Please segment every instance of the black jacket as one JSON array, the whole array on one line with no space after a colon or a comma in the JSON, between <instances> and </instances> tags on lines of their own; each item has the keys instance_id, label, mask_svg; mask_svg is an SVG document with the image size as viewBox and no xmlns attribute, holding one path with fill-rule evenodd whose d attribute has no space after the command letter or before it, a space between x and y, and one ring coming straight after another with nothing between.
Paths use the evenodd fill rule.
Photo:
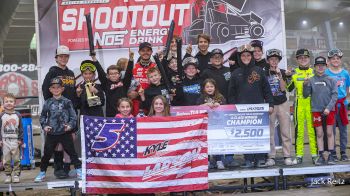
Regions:
<instances>
[{"instance_id":1,"label":"black jacket","mask_svg":"<svg viewBox=\"0 0 350 196\"><path fill-rule=\"evenodd\" d=\"M264 71L269 69L270 66L267 62L265 58L259 61L255 61L255 65L263 69Z\"/></svg>"},{"instance_id":2,"label":"black jacket","mask_svg":"<svg viewBox=\"0 0 350 196\"><path fill-rule=\"evenodd\" d=\"M182 97L182 102L181 104L185 106L189 106L196 105L196 102L199 97L200 97L201 93L201 89L203 81L199 76L197 76L191 79L184 77L182 84L181 90L183 94Z\"/></svg>"},{"instance_id":3,"label":"black jacket","mask_svg":"<svg viewBox=\"0 0 350 196\"><path fill-rule=\"evenodd\" d=\"M99 92L95 95L98 96L100 98L102 105L89 107L87 100L86 88L85 85L86 84L85 82L79 85L82 90L82 92L79 98L78 106L80 110L80 115L99 116L103 117L104 116L103 112L103 108L102 108L105 102L105 99L104 94L102 88L100 84L95 84L95 87L98 91Z\"/></svg>"},{"instance_id":4,"label":"black jacket","mask_svg":"<svg viewBox=\"0 0 350 196\"><path fill-rule=\"evenodd\" d=\"M169 94L169 93L165 84L160 84L159 86L153 85L155 84L150 84L150 86L146 89L144 93L145 95L145 101L142 102L142 107L148 111L149 111L150 108L154 97L155 97L158 95L162 95L167 98L168 101L170 99Z\"/></svg>"},{"instance_id":5,"label":"black jacket","mask_svg":"<svg viewBox=\"0 0 350 196\"><path fill-rule=\"evenodd\" d=\"M209 68L205 70L204 71L201 75L201 78L204 80L208 78L211 78L215 80L217 84L219 92L227 99L228 91L228 87L231 75L230 69L227 67L222 66L220 69L219 67L219 69L213 66L209 66Z\"/></svg>"},{"instance_id":6,"label":"black jacket","mask_svg":"<svg viewBox=\"0 0 350 196\"><path fill-rule=\"evenodd\" d=\"M61 78L62 81L65 88L62 94L62 96L66 97L68 99L73 103L73 106L76 110L78 103L78 99L76 94L75 85L75 79L74 72L68 68L64 69L61 68L57 66L54 66L49 69L49 71L46 75L42 85L42 90L44 99L46 100L52 97L52 95L49 89L51 81L53 78L57 77Z\"/></svg>"},{"instance_id":7,"label":"black jacket","mask_svg":"<svg viewBox=\"0 0 350 196\"><path fill-rule=\"evenodd\" d=\"M210 64L210 59L211 53L209 52L205 55L204 55L200 52L199 52L193 57L197 58L199 64L199 68L200 72L201 73L209 67L210 67L211 63ZM186 56L185 54L184 58L192 56L190 54L186 53Z\"/></svg>"},{"instance_id":8,"label":"black jacket","mask_svg":"<svg viewBox=\"0 0 350 196\"><path fill-rule=\"evenodd\" d=\"M129 61L127 69L125 73L124 79L121 80L117 82L113 82L107 78L107 74L106 73L99 62L98 61L94 62L94 63L96 67L98 74L99 81L101 82L101 86L104 92L105 92L106 100L106 117L114 117L117 113L117 103L120 98L128 96L127 95L127 91L129 88L131 82L133 65L133 61Z\"/></svg>"},{"instance_id":9,"label":"black jacket","mask_svg":"<svg viewBox=\"0 0 350 196\"><path fill-rule=\"evenodd\" d=\"M241 66L235 70L232 74L229 85L228 94L229 99L229 103L234 104L255 104L268 103L270 107L273 107L273 97L271 91L270 86L264 72L262 68L255 65L253 60L249 65L244 65L238 58L238 64Z\"/></svg>"}]
</instances>

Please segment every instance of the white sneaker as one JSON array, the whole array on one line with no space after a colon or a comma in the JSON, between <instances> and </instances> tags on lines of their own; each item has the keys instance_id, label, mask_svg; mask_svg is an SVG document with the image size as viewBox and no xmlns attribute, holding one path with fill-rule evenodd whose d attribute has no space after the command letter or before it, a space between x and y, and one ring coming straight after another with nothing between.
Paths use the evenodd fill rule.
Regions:
<instances>
[{"instance_id":1,"label":"white sneaker","mask_svg":"<svg viewBox=\"0 0 350 196\"><path fill-rule=\"evenodd\" d=\"M12 177L12 182L15 183L19 183L20 181L20 180L19 176L16 175Z\"/></svg>"},{"instance_id":2,"label":"white sneaker","mask_svg":"<svg viewBox=\"0 0 350 196\"><path fill-rule=\"evenodd\" d=\"M292 165L296 165L297 164L297 160L295 158L294 160L291 158L286 158L284 161L285 165L289 166Z\"/></svg>"},{"instance_id":3,"label":"white sneaker","mask_svg":"<svg viewBox=\"0 0 350 196\"><path fill-rule=\"evenodd\" d=\"M12 181L11 176L12 175L7 175L5 179L4 183L8 184L11 183L11 179Z\"/></svg>"},{"instance_id":4,"label":"white sneaker","mask_svg":"<svg viewBox=\"0 0 350 196\"><path fill-rule=\"evenodd\" d=\"M222 161L217 161L216 164L217 164L217 168L220 170L226 169L225 168L225 167Z\"/></svg>"},{"instance_id":5,"label":"white sneaker","mask_svg":"<svg viewBox=\"0 0 350 196\"><path fill-rule=\"evenodd\" d=\"M264 164L267 166L274 166L275 164L275 160L271 158L267 159L267 162Z\"/></svg>"}]
</instances>

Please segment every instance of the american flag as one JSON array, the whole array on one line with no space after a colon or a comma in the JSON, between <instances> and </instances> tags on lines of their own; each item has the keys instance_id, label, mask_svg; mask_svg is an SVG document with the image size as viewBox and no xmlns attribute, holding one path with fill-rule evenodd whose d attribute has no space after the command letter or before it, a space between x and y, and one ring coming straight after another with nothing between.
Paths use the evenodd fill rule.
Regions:
<instances>
[{"instance_id":1,"label":"american flag","mask_svg":"<svg viewBox=\"0 0 350 196\"><path fill-rule=\"evenodd\" d=\"M175 192L208 189L208 183L207 122L207 114L197 114L199 115L168 117L121 118L107 118L84 116L81 117L81 124L82 136L83 180L83 192L94 194L131 193L138 194L142 193Z\"/></svg>"}]
</instances>

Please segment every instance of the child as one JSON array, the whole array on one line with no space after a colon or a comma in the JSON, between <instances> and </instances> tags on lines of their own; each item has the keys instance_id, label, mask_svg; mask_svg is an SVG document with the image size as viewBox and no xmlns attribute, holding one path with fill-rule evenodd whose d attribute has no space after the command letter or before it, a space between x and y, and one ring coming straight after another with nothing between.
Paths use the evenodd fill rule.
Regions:
<instances>
[{"instance_id":1,"label":"child","mask_svg":"<svg viewBox=\"0 0 350 196\"><path fill-rule=\"evenodd\" d=\"M182 88L183 98L182 105L187 106L189 106L196 105L197 101L201 94L201 86L203 81L202 80L199 76L198 63L197 59L193 57L188 57L184 59L183 63L183 67L185 76L182 83Z\"/></svg>"},{"instance_id":2,"label":"child","mask_svg":"<svg viewBox=\"0 0 350 196\"><path fill-rule=\"evenodd\" d=\"M64 90L62 95L73 102L74 109L77 109L78 104L78 100L75 87L76 84L74 72L67 67L68 62L70 57L70 51L68 47L60 44L56 50L55 55L55 60L57 65L50 68L48 73L47 73L43 82L42 89L43 94L45 101L53 96L49 89L51 80L54 78L59 77L62 81L64 86ZM64 172L64 167L63 158L65 157L66 162L65 165L68 165L67 160L70 157L63 153L62 147L59 143L54 153L54 168L55 170L54 175L59 178L66 178L67 176L66 172ZM75 129L71 131L72 135L78 130Z\"/></svg>"},{"instance_id":3,"label":"child","mask_svg":"<svg viewBox=\"0 0 350 196\"><path fill-rule=\"evenodd\" d=\"M132 74L133 63L134 53L129 50L129 63L125 75L124 79L121 79L122 66L112 65L107 68L107 74L103 69L101 65L97 60L95 55L92 56L92 59L97 70L98 74L99 81L101 82L102 89L105 93L106 99L106 117L114 117L117 113L116 103L117 103L119 99L126 96L131 82Z\"/></svg>"},{"instance_id":4,"label":"child","mask_svg":"<svg viewBox=\"0 0 350 196\"><path fill-rule=\"evenodd\" d=\"M226 100L223 96L223 95L219 93L215 80L208 78L210 79L206 79L203 83L203 87L202 94L197 101L197 105L203 105L208 106L213 109L223 104L226 104ZM209 168L213 170L216 166L218 169L225 169L224 161L224 155L215 155L209 162Z\"/></svg>"},{"instance_id":5,"label":"child","mask_svg":"<svg viewBox=\"0 0 350 196\"><path fill-rule=\"evenodd\" d=\"M263 57L263 42L259 40L254 40L250 42L250 45L255 48L254 49L253 56L256 62L255 63L256 66L260 67L264 70L268 70L269 69L269 65Z\"/></svg>"},{"instance_id":6,"label":"child","mask_svg":"<svg viewBox=\"0 0 350 196\"><path fill-rule=\"evenodd\" d=\"M42 128L46 134L44 150L44 155L41 160L40 173L36 177L34 181L37 182L42 182L46 175L46 171L51 157L55 148L58 143L62 144L63 148L68 154L70 156L71 160L75 167L78 179L81 179L82 173L81 166L81 162L78 158L78 156L74 148L74 144L71 135L66 132L75 128L77 121L77 117L75 112L71 101L61 95L64 90L63 84L60 78L55 78L51 80L49 89L53 96L53 97L45 101L40 118L40 123Z\"/></svg>"},{"instance_id":7,"label":"child","mask_svg":"<svg viewBox=\"0 0 350 196\"><path fill-rule=\"evenodd\" d=\"M158 117L163 116L170 116L170 107L165 97L161 95L158 95L154 97L148 114L149 117L156 116Z\"/></svg>"},{"instance_id":8,"label":"child","mask_svg":"<svg viewBox=\"0 0 350 196\"><path fill-rule=\"evenodd\" d=\"M22 119L19 113L14 111L16 99L13 94L8 93L3 97L4 105L4 111L0 115L0 125L1 129L0 140L0 147L2 147L3 155L3 162L5 170L6 177L5 179L5 183L11 183L11 179L13 183L20 183L20 149L23 142L23 134ZM10 166L13 161L13 168Z\"/></svg>"},{"instance_id":9,"label":"child","mask_svg":"<svg viewBox=\"0 0 350 196\"><path fill-rule=\"evenodd\" d=\"M132 110L132 101L128 98L122 98L120 99L119 99L117 104L117 108L119 112L115 117L118 118L130 118L135 117L131 114Z\"/></svg>"},{"instance_id":10,"label":"child","mask_svg":"<svg viewBox=\"0 0 350 196\"><path fill-rule=\"evenodd\" d=\"M275 143L275 125L277 118L280 126L280 131L282 139L282 145L284 160L285 165L292 165L296 164L296 161L293 161L291 157L291 151L292 145L290 129L290 121L289 106L286 94L286 83L287 77L285 71L277 66L282 58L282 52L277 49L271 49L266 52L267 60L269 64L268 68L265 71L272 92L274 105L274 110L270 116L270 152L268 155L268 159L266 163L267 166L271 166L275 165L275 158L276 154Z\"/></svg>"},{"instance_id":11,"label":"child","mask_svg":"<svg viewBox=\"0 0 350 196\"><path fill-rule=\"evenodd\" d=\"M177 99L180 97L175 96L175 94L170 95L166 85L161 82L162 77L160 72L158 68L152 67L154 68L149 68L147 72L147 76L150 82L150 86L145 90L140 89L142 90L139 91L142 102L143 109L147 110L148 112L151 106L151 103L155 96L159 95L163 95L168 100L168 104L172 99Z\"/></svg>"},{"instance_id":12,"label":"child","mask_svg":"<svg viewBox=\"0 0 350 196\"><path fill-rule=\"evenodd\" d=\"M197 101L197 105L203 105L211 107L209 108L214 108L219 106L222 105L226 104L226 100L224 97L218 90L216 82L213 79L209 78L210 79L206 79L203 83L203 87L202 94Z\"/></svg>"},{"instance_id":13,"label":"child","mask_svg":"<svg viewBox=\"0 0 350 196\"><path fill-rule=\"evenodd\" d=\"M269 113L271 114L273 111L273 98L269 84L264 72L260 67L256 66L253 57L254 48L250 44L240 46L238 53L238 57L237 61L239 66L232 74L229 85L229 100L228 98L230 104L258 104L269 103ZM265 154L260 153L258 154L244 154L245 162L241 167L247 168L251 168L255 166L260 167L265 167Z\"/></svg>"},{"instance_id":14,"label":"child","mask_svg":"<svg viewBox=\"0 0 350 196\"><path fill-rule=\"evenodd\" d=\"M326 59L320 56L315 59L315 74L312 78L304 80L303 94L305 98L311 95L311 101L313 120L313 124L316 130L317 134L317 145L319 153L319 156L315 162L315 165L324 165L326 162L323 154L324 150L324 131L322 125L323 123L327 123L326 130L328 142L328 149L330 153L327 160L328 164L335 164L334 156L332 156L334 153L334 143L333 126L335 123L335 104L337 100L338 94L336 82L334 79L326 75L325 72L327 66Z\"/></svg>"},{"instance_id":15,"label":"child","mask_svg":"<svg viewBox=\"0 0 350 196\"><path fill-rule=\"evenodd\" d=\"M82 61L80 68L81 73L84 80L82 84L79 84L76 90L77 94L79 98L79 103L78 105L80 109L80 115L99 116L104 116L103 111L103 107L105 100L103 91L101 85L99 84L94 83L95 77L96 66L95 66L93 61L89 60L84 60L86 61ZM89 106L88 102L87 91L87 90L94 95L98 97L100 101L100 104L92 106ZM89 82L92 84L88 87L88 90L86 87L86 83Z\"/></svg>"},{"instance_id":16,"label":"child","mask_svg":"<svg viewBox=\"0 0 350 196\"><path fill-rule=\"evenodd\" d=\"M290 92L295 89L296 98L294 108L294 122L295 130L296 138L295 136L296 159L298 164L302 164L303 160L304 150L304 143L305 121L306 121L307 128L309 139L310 153L314 163L317 158L317 149L315 133L312 123L311 102L310 97L303 97L303 84L304 80L313 76L313 71L310 67L310 54L309 50L305 49L299 49L296 53L296 57L298 65L298 68L295 69L295 73L292 77L290 82L287 86L287 90Z\"/></svg>"},{"instance_id":17,"label":"child","mask_svg":"<svg viewBox=\"0 0 350 196\"><path fill-rule=\"evenodd\" d=\"M208 78L211 78L215 80L215 81L218 85L218 89L219 91L225 98L227 100L229 82L231 75L230 69L227 67L223 66L224 55L221 49L215 49L213 51L212 49L210 60L211 64L207 69L202 72L201 77L204 80Z\"/></svg>"},{"instance_id":18,"label":"child","mask_svg":"<svg viewBox=\"0 0 350 196\"><path fill-rule=\"evenodd\" d=\"M338 99L336 103L336 109L335 107L336 113L335 117L336 119L336 124L333 129L334 137L336 136L336 126L338 127L339 131L340 149L341 161L349 161L348 157L346 153L346 149L348 137L347 130L348 119L347 110L348 101L346 99L349 90L350 84L350 77L348 71L342 68L341 64L343 63L341 59L343 55L342 51L338 49L333 49L328 52L329 68L325 73L329 76L333 78L337 81L338 91ZM336 161L338 161L337 155L335 150L333 155Z\"/></svg>"}]
</instances>

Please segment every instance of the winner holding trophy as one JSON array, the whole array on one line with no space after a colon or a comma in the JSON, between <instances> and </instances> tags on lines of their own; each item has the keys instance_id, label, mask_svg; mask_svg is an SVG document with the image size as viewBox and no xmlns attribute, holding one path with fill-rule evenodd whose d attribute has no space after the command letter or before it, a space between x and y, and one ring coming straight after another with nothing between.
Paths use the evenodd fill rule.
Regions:
<instances>
[{"instance_id":1,"label":"winner holding trophy","mask_svg":"<svg viewBox=\"0 0 350 196\"><path fill-rule=\"evenodd\" d=\"M84 80L76 89L77 95L80 99L79 103L80 113L81 115L100 116L104 116L102 107L104 104L105 100L103 91L101 85L94 82L95 78L95 74L96 68L93 61L89 60L84 60L81 64L80 68L81 74Z\"/></svg>"}]
</instances>

